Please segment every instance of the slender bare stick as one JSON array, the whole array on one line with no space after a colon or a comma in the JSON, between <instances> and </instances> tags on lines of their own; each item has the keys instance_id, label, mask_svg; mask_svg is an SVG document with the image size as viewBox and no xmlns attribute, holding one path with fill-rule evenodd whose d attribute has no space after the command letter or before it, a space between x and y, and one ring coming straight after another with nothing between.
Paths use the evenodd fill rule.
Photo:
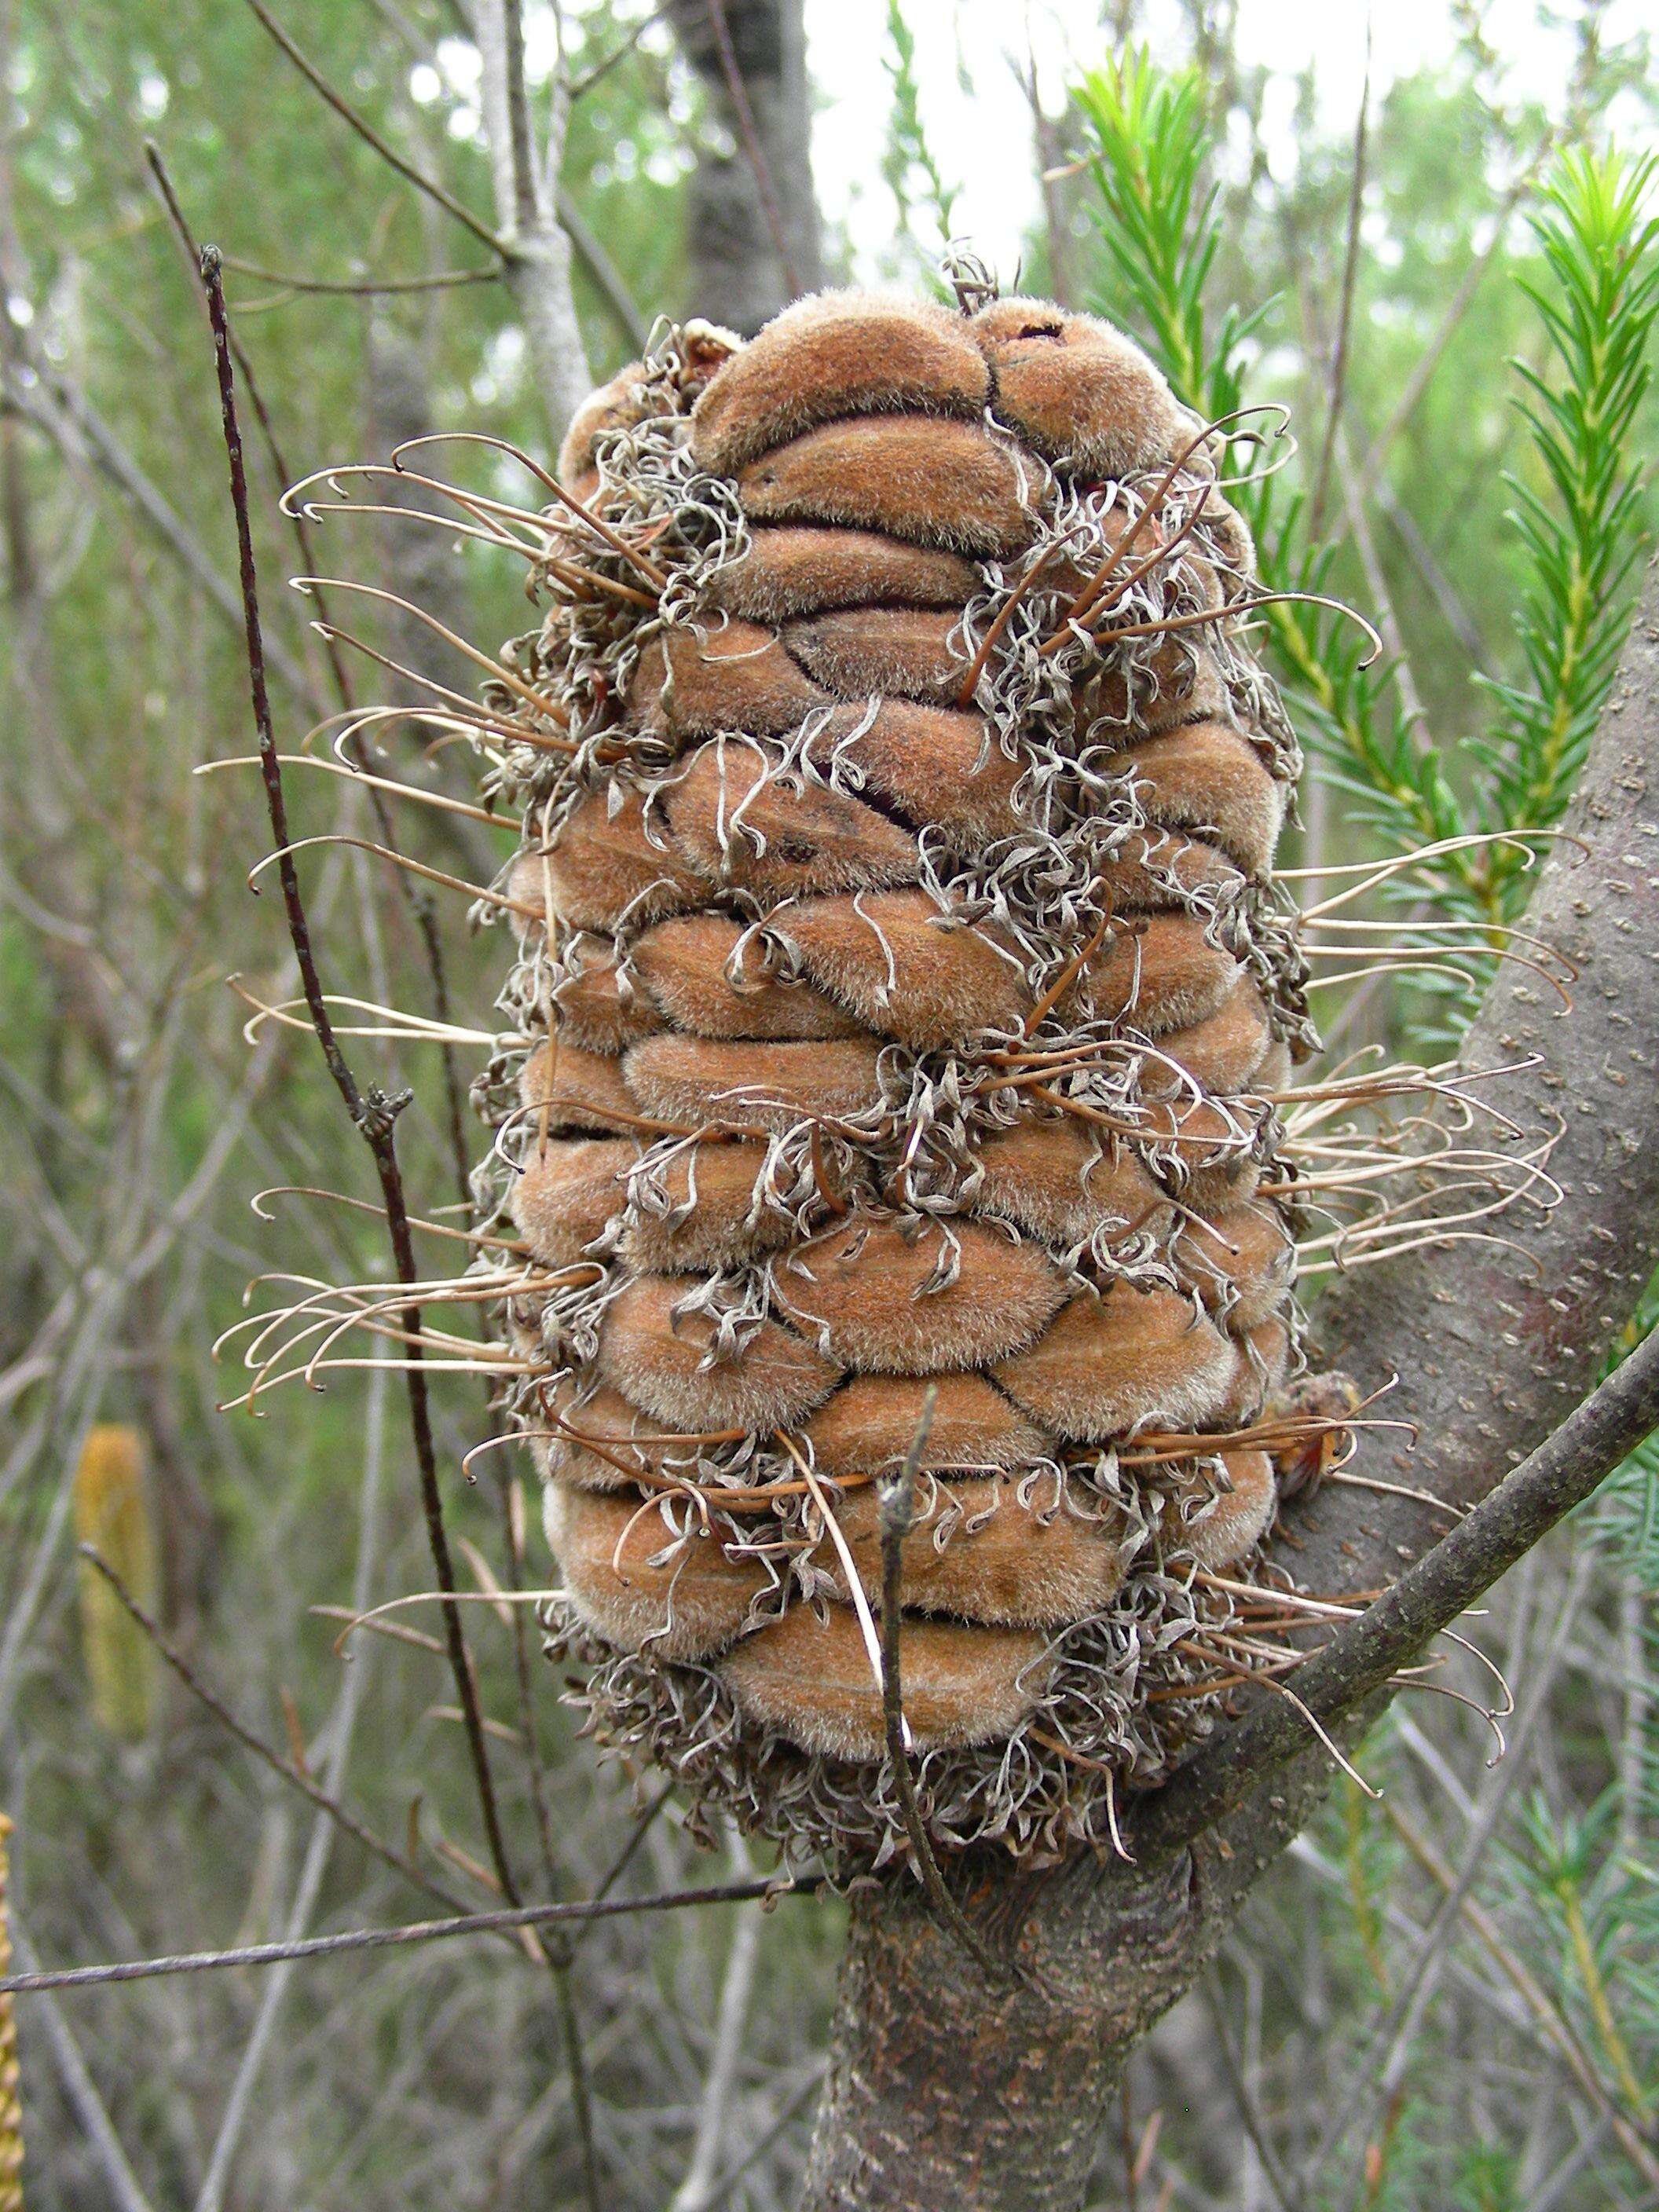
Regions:
<instances>
[{"instance_id":1,"label":"slender bare stick","mask_svg":"<svg viewBox=\"0 0 1659 2212\"><path fill-rule=\"evenodd\" d=\"M404 278L324 280L269 269L241 258L227 254L223 256L225 268L290 292L334 295L374 296L420 293L501 281L501 270L497 267L437 270L427 276Z\"/></svg>"},{"instance_id":2,"label":"slender bare stick","mask_svg":"<svg viewBox=\"0 0 1659 2212\"><path fill-rule=\"evenodd\" d=\"M814 1894L823 1885L823 1875L811 1873L783 1882L769 1878L622 1899L529 1905L380 1929L366 1929L305 1939L20 1974L0 1978L0 1995L21 1995L56 1989L94 1987L185 1973L270 1965L437 1942L454 1937L592 1921L772 1897Z\"/></svg>"},{"instance_id":3,"label":"slender bare stick","mask_svg":"<svg viewBox=\"0 0 1659 2212\"><path fill-rule=\"evenodd\" d=\"M799 289L789 252L774 180L758 136L753 111L733 47L724 0L704 0L704 4L746 161L750 169L787 297L793 298Z\"/></svg>"},{"instance_id":4,"label":"slender bare stick","mask_svg":"<svg viewBox=\"0 0 1659 2212\"><path fill-rule=\"evenodd\" d=\"M80 1555L109 1583L118 1599L160 1656L187 1690L243 1747L323 1813L372 1855L430 1896L461 1912L465 1900L428 1877L414 1862L384 1841L301 1768L289 1759L241 1721L162 1632L155 1620L132 1595L116 1570L89 1543L79 1546Z\"/></svg>"},{"instance_id":5,"label":"slender bare stick","mask_svg":"<svg viewBox=\"0 0 1659 2212\"><path fill-rule=\"evenodd\" d=\"M512 258L506 243L439 182L408 161L344 99L270 14L261 0L246 0L246 4L275 43L326 103L397 173L434 201L505 260Z\"/></svg>"},{"instance_id":6,"label":"slender bare stick","mask_svg":"<svg viewBox=\"0 0 1659 2212\"><path fill-rule=\"evenodd\" d=\"M210 312L235 520L252 698L257 739L286 916L304 995L325 1062L351 1117L369 1146L382 1193L398 1279L407 1285L418 1279L410 1221L396 1151L395 1122L410 1094L391 1097L376 1088L361 1091L336 1037L320 981L289 836L283 780L266 685L246 484L223 296L221 257L211 246L203 251L201 268ZM473 1675L457 1606L442 1607L447 1645L468 1743L491 1861L509 1904L519 1903L517 1886L506 1850ZM425 1523L439 1588L452 1598L457 1587L444 1521L425 1372L418 1346L407 1364L407 1386ZM421 1335L420 1305L411 1301L399 1318L412 1337Z\"/></svg>"},{"instance_id":7,"label":"slender bare stick","mask_svg":"<svg viewBox=\"0 0 1659 2212\"><path fill-rule=\"evenodd\" d=\"M1331 363L1323 434L1310 501L1309 530L1310 542L1317 543L1321 535L1331 471L1344 405L1359 244L1359 234L1367 156L1371 59L1371 29L1369 14L1366 20L1365 62L1352 153L1345 255L1339 313Z\"/></svg>"}]
</instances>

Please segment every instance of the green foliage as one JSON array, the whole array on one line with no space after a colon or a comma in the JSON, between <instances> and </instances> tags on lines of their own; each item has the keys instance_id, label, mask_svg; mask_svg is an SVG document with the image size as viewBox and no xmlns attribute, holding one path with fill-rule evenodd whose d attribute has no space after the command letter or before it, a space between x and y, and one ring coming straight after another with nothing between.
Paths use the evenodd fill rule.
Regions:
<instances>
[{"instance_id":1,"label":"green foliage","mask_svg":"<svg viewBox=\"0 0 1659 2212\"><path fill-rule=\"evenodd\" d=\"M1194 74L1172 78L1156 70L1144 49L1085 78L1078 91L1100 205L1094 212L1115 284L1101 309L1138 321L1179 396L1212 422L1244 404L1253 337L1272 303L1212 311L1206 289L1222 245L1218 188L1206 182L1213 150L1201 85ZM1328 775L1358 802L1361 816L1384 840L1436 841L1458 834L1462 820L1434 750L1414 727L1390 665L1368 661L1364 638L1341 613L1307 599L1277 599L1265 609L1274 652L1304 732L1321 751ZM1304 496L1262 468L1273 456L1236 434L1228 440L1225 474L1245 477L1232 495L1254 531L1262 587L1272 593L1325 594L1332 583L1334 548L1304 541Z\"/></svg>"},{"instance_id":2,"label":"green foliage","mask_svg":"<svg viewBox=\"0 0 1659 2212\"><path fill-rule=\"evenodd\" d=\"M949 244L953 234L953 211L957 188L946 185L934 157L921 117L920 94L915 68L915 42L900 0L887 0L888 52L883 60L892 89L887 140L882 160L882 173L894 196L901 235L914 240L913 217L917 206L926 210L937 239L927 243L933 251Z\"/></svg>"},{"instance_id":3,"label":"green foliage","mask_svg":"<svg viewBox=\"0 0 1659 2212\"><path fill-rule=\"evenodd\" d=\"M1535 1937L1553 1950L1546 1967L1583 2046L1617 2103L1639 2128L1646 2128L1659 2101L1659 1981L1653 1965L1659 1954L1659 1897L1651 1868L1623 1856L1613 1846L1625 1811L1616 1785L1582 1811L1559 1808L1541 1789L1532 1792L1522 1808L1512 1850L1516 1876L1533 1910Z\"/></svg>"},{"instance_id":4,"label":"green foliage","mask_svg":"<svg viewBox=\"0 0 1659 2212\"><path fill-rule=\"evenodd\" d=\"M1490 775L1489 818L1514 827L1552 824L1564 811L1615 672L1634 600L1633 574L1643 544L1643 466L1632 451L1632 433L1650 382L1649 343L1659 307L1659 219L1644 214L1658 163L1582 150L1565 155L1546 184L1532 225L1546 267L1543 280L1521 279L1545 327L1555 378L1515 362L1524 388L1517 401L1534 449L1532 479L1510 478L1518 504L1514 514L1530 568L1516 619L1528 678L1522 685L1495 685L1502 706L1498 726L1480 749ZM1511 914L1525 896L1515 853L1500 848L1486 862L1487 892L1496 908Z\"/></svg>"},{"instance_id":5,"label":"green foliage","mask_svg":"<svg viewBox=\"0 0 1659 2212\"><path fill-rule=\"evenodd\" d=\"M1312 537L1305 492L1287 475L1263 476L1261 461L1233 495L1255 533L1263 591L1290 595L1263 606L1277 665L1325 779L1345 796L1348 821L1368 829L1385 849L1480 836L1493 842L1441 854L1401 874L1398 899L1418 900L1428 890L1453 915L1493 927L1512 918L1525 897L1528 836L1559 820L1623 647L1645 522L1644 471L1635 438L1650 378L1645 355L1659 303L1659 222L1644 213L1655 164L1583 150L1561 157L1544 184L1534 223L1542 269L1517 279L1538 314L1552 361L1543 374L1517 361L1530 451L1512 477L1521 556L1518 680L1488 679L1498 710L1492 728L1453 750L1425 728L1398 654L1370 659L1351 622L1315 597L1335 592L1352 518L1328 543ZM1110 286L1101 307L1140 325L1180 397L1213 421L1243 404L1258 331L1273 303L1215 311L1209 296L1224 239L1210 125L1199 77L1161 73L1141 51L1087 76L1075 90L1097 198L1094 212ZM1477 955L1465 975L1450 964L1434 984L1467 1010L1485 964ZM1249 471L1251 449L1232 434L1227 472ZM1340 443L1334 447L1338 479L1352 465Z\"/></svg>"},{"instance_id":6,"label":"green foliage","mask_svg":"<svg viewBox=\"0 0 1659 2212\"><path fill-rule=\"evenodd\" d=\"M1470 2145L1458 2158L1454 2179L1455 2212L1520 2212L1522 2203L1518 2160L1512 2152L1498 2143L1481 2142Z\"/></svg>"}]
</instances>

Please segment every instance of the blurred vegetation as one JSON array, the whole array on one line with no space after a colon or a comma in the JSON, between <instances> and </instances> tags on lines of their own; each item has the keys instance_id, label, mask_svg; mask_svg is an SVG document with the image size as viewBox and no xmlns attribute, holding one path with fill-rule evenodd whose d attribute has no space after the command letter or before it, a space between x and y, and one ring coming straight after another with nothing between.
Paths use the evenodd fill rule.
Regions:
<instances>
[{"instance_id":1,"label":"blurred vegetation","mask_svg":"<svg viewBox=\"0 0 1659 2212\"><path fill-rule=\"evenodd\" d=\"M51 1961L133 1955L422 1917L432 1899L337 1833L167 1675L109 1689L104 1628L79 1626L76 1475L104 1424L142 1439L157 1605L170 1644L282 1755L321 1775L430 1881L488 1904L452 1686L413 1607L400 1638L358 1637L313 1612L429 1586L414 1475L396 1390L383 1373L221 1415L243 1383L211 1343L268 1271L366 1282L386 1273L383 1240L365 1215L272 1186L368 1195L362 1152L304 1038L270 1029L250 1053L228 970L260 1000L291 994L275 899L246 896L263 848L207 331L190 268L143 159L155 140L188 223L233 256L229 289L282 461L249 431L279 737L285 749L343 703L314 605L278 587L311 565L276 508L281 479L432 429L478 429L544 452L547 429L505 289L309 291L484 265L479 245L325 110L238 0L1 10L0 1801L15 1820L15 1934ZM1284 600L1271 609L1272 646L1320 771L1304 802L1307 851L1345 860L1558 813L1608 680L1656 512L1647 373L1658 269L1643 50L1610 44L1596 0L1571 11L1576 61L1548 109L1512 101L1476 0L1451 7L1454 60L1393 84L1363 128L1329 126L1309 76L1292 82L1292 149L1224 9L1188 4L1158 67L1128 58L1139 10L1066 11L1077 68L1074 100L1055 85L1033 161L1051 173L1021 282L1100 305L1152 345L1193 402L1283 399L1301 452L1245 495L1267 580L1366 610L1384 653L1360 666L1362 640L1339 614ZM1483 1775L1484 1737L1450 1706L1407 1702L1367 1747L1387 1800L1340 1789L1130 2082L1130 2150L1159 2126L1139 2185L1141 2204L1540 2212L1638 2204L1659 2100L1659 1466L1641 1455L1497 1600L1485 1637L1523 1699L1520 1745ZM568 2025L555 1983L515 1946L143 1984L22 2014L30 2198L39 2207L580 2204ZM607 1924L581 1942L572 1984L606 2205L675 2198L696 2130L725 1990L747 2029L715 2175L756 2154L718 2198L787 2203L822 2045L842 1907L791 1903L760 1922L757 1959L732 1940L735 1913ZM579 13L566 24L578 78L612 57L575 103L563 181L646 319L682 308L684 185L709 124L666 29L640 1ZM590 1895L633 1834L627 1782L577 1744L523 1609L471 1608L491 1751L514 1859L543 1892ZM477 52L442 0L283 11L304 50L368 120L462 202L489 205ZM377 860L343 846L304 857L331 989L428 1012L419 915ZM380 582L487 646L526 624L514 575L371 517L322 525L325 573ZM895 241L884 271L923 283L959 184L931 149L915 4L890 9L864 96L885 121ZM453 1377L440 1405L446 1503L475 1584L533 1586L547 1571L521 1471L507 1454L458 1468L483 1430L476 1383ZM417 1210L452 1225L458 1192L439 1055L351 1040L354 1060L389 1089L413 1084L398 1133ZM1455 1031L1469 986L1346 994L1331 1022L1344 1048ZM1419 874L1406 887L1483 925L1513 918L1526 888L1503 847ZM451 1003L483 1028L506 957L442 895ZM506 848L476 824L406 807L408 848L483 882ZM647 1829L624 1888L719 1878L664 1811ZM295 833L378 834L359 793L290 776ZM633 349L603 291L579 270L579 304L596 376ZM399 622L336 598L336 618L465 687ZM462 793L458 757L386 740L395 768ZM1126 2201L1125 2155L1103 2149L1100 2202ZM106 2110L112 2154L73 2086L77 2062ZM348 667L354 697L379 696L379 672Z\"/></svg>"}]
</instances>

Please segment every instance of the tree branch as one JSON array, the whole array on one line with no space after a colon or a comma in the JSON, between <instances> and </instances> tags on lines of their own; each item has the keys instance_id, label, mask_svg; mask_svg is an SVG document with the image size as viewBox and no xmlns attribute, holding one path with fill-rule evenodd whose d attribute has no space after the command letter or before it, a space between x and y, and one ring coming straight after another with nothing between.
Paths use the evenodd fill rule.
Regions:
<instances>
[{"instance_id":1,"label":"tree branch","mask_svg":"<svg viewBox=\"0 0 1659 2212\"><path fill-rule=\"evenodd\" d=\"M1659 1425L1659 1335L1650 1336L1568 1419L1361 1616L1347 1623L1295 1670L1296 1697L1318 1721L1336 1722L1372 1697L1577 1506ZM1307 1722L1293 1705L1279 1701L1259 1704L1200 1751L1164 1788L1149 1796L1143 1816L1130 1826L1131 1850L1142 1861L1177 1850L1216 1824L1275 1770L1307 1747Z\"/></svg>"},{"instance_id":2,"label":"tree branch","mask_svg":"<svg viewBox=\"0 0 1659 2212\"><path fill-rule=\"evenodd\" d=\"M309 1014L331 1075L356 1126L369 1146L382 1194L398 1279L407 1285L419 1279L394 1137L396 1117L405 1100L360 1091L336 1036L318 973L289 835L283 781L267 693L246 489L218 253L210 246L202 254L202 276L210 313L238 539L252 710L286 917ZM425 1524L439 1589L453 1601L456 1586L443 1513L426 1376L419 1345L422 1326L419 1305L411 1299L397 1317L415 1344L407 1368L408 1395ZM509 1905L520 1901L502 1835L472 1668L455 1604L441 1607L447 1652L459 1702L492 1864Z\"/></svg>"},{"instance_id":3,"label":"tree branch","mask_svg":"<svg viewBox=\"0 0 1659 2212\"><path fill-rule=\"evenodd\" d=\"M813 1894L822 1887L822 1876L810 1874L781 1881L776 1876L621 1899L535 1905L377 1929L354 1929L322 1936L70 1968L27 1972L0 1978L0 1995L21 1995L61 1989L90 1988L189 1973L270 1965L444 1941L470 1936L568 1924L773 1897Z\"/></svg>"}]
</instances>

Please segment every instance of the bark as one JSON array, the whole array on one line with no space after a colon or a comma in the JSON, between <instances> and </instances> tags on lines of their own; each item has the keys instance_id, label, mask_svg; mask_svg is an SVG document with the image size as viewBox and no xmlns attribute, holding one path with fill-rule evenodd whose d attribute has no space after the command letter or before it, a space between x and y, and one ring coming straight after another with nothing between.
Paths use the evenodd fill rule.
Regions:
<instances>
[{"instance_id":1,"label":"bark","mask_svg":"<svg viewBox=\"0 0 1659 2212\"><path fill-rule=\"evenodd\" d=\"M811 125L801 0L670 0L665 12L728 143L702 147L690 187L688 221L688 310L750 336L792 299L822 283L820 228L810 167Z\"/></svg>"},{"instance_id":2,"label":"bark","mask_svg":"<svg viewBox=\"0 0 1659 2212\"><path fill-rule=\"evenodd\" d=\"M1322 1304L1322 1351L1368 1389L1400 1374L1390 1408L1420 1425L1417 1452L1367 1443L1360 1468L1461 1504L1473 1504L1556 1429L1585 1392L1652 1272L1659 1249L1659 1154L1652 1107L1659 1006L1659 566L1650 569L1619 678L1565 826L1583 845L1557 844L1542 868L1528 922L1578 968L1569 1009L1527 969L1501 969L1465 1045L1463 1065L1485 1068L1538 1057L1491 1092L1516 1121L1561 1129L1550 1166L1569 1194L1552 1213L1507 1216L1508 1247L1460 1242L1353 1274ZM956 1869L957 1893L974 1924L1022 1971L1023 1978L988 1979L929 1914L915 1882L899 1875L856 1899L804 2201L807 2212L1073 2212L1082 2200L1108 2099L1126 2055L1207 1964L1257 1878L1302 1826L1329 1779L1329 1758L1315 1749L1266 1776L1228 1816L1192 1844L1137 1865L1084 1860L1034 1876L977 1860ZM1389 1583L1447 1531L1448 1519L1419 1501L1330 1486L1287 1507L1279 1547L1301 1583L1327 1593ZM1349 1717L1352 1733L1378 1709L1376 1702Z\"/></svg>"},{"instance_id":3,"label":"bark","mask_svg":"<svg viewBox=\"0 0 1659 2212\"><path fill-rule=\"evenodd\" d=\"M480 54L483 116L497 224L507 250L504 275L520 320L533 383L546 412L555 448L571 417L588 394L592 382L571 286L572 241L556 215L570 90L562 66L549 90L540 143L531 116L523 73L522 40L516 0L464 0L463 9Z\"/></svg>"}]
</instances>

